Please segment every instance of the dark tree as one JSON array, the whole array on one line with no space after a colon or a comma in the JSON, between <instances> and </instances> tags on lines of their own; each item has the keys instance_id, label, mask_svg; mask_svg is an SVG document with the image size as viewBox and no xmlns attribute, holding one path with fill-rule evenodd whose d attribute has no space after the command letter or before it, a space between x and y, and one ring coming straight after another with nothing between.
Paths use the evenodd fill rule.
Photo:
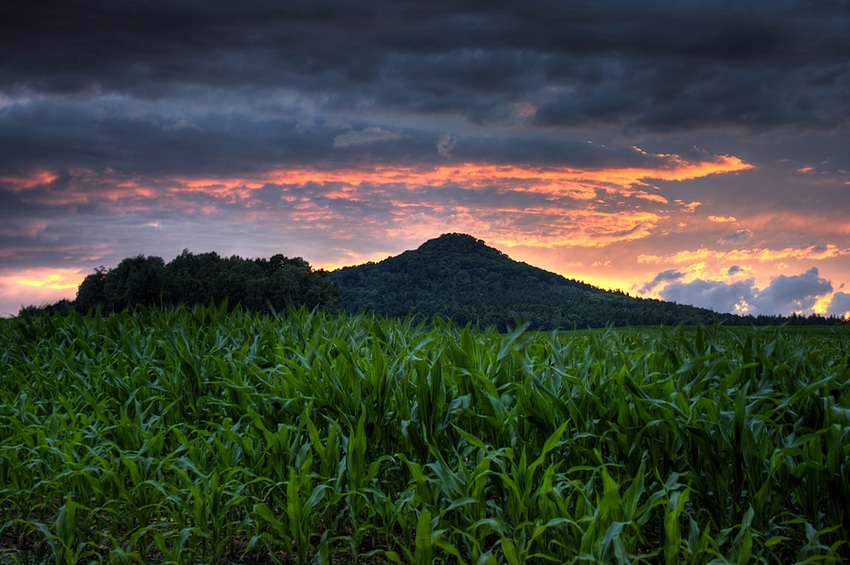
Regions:
<instances>
[{"instance_id":1,"label":"dark tree","mask_svg":"<svg viewBox=\"0 0 850 565\"><path fill-rule=\"evenodd\" d=\"M105 306L107 302L106 287L106 279L108 271L105 267L101 266L95 269L95 272L87 276L79 286L74 304L74 308L79 311L84 313L94 308L99 304Z\"/></svg>"},{"instance_id":2,"label":"dark tree","mask_svg":"<svg viewBox=\"0 0 850 565\"><path fill-rule=\"evenodd\" d=\"M308 262L300 258L288 258L279 254L269 259L243 259L237 256L223 258L214 252L195 255L186 250L168 264L158 257L137 256L124 259L115 269L109 270L101 267L87 277L80 286L74 306L79 312L86 312L97 305L101 306L104 312L112 312L136 305L156 306L221 304L225 302L232 307L239 306L251 311L283 311L290 307L335 308L339 301L339 290L324 271L313 271Z\"/></svg>"},{"instance_id":3,"label":"dark tree","mask_svg":"<svg viewBox=\"0 0 850 565\"><path fill-rule=\"evenodd\" d=\"M109 272L106 278L106 295L108 308L114 311L121 310L129 306L136 305L154 306L162 304L163 298L165 275L165 265L163 259L159 257L147 257L141 255L122 260L117 267Z\"/></svg>"}]
</instances>

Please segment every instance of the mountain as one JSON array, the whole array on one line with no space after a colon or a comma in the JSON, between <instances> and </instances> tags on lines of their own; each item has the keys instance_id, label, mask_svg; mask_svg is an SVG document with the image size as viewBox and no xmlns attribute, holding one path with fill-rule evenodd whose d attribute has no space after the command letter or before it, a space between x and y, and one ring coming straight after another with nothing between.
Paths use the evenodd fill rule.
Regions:
<instances>
[{"instance_id":1,"label":"mountain","mask_svg":"<svg viewBox=\"0 0 850 565\"><path fill-rule=\"evenodd\" d=\"M528 323L531 329L577 328L636 325L671 325L736 319L732 314L721 314L705 309L654 300L631 297L621 292L607 291L515 260L470 235L451 233L425 242L418 248L378 262L343 268L328 274L339 287L342 307L349 313L365 312L394 317L414 316L428 319L437 314L463 325L470 323L506 329L519 323Z\"/></svg>"}]
</instances>

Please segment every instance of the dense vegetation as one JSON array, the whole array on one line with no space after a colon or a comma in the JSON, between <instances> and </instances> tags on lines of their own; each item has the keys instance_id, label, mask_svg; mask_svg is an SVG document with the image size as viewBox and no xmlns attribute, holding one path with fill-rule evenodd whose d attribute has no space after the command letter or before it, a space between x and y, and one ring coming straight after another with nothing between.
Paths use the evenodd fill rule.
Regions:
<instances>
[{"instance_id":1,"label":"dense vegetation","mask_svg":"<svg viewBox=\"0 0 850 565\"><path fill-rule=\"evenodd\" d=\"M850 558L850 339L845 328L808 334L786 328L746 329L710 328L547 333L479 331L437 321L426 327L407 320L336 316L302 310L276 316L198 307L86 317L23 314L0 325L0 561L224 563L346 563L372 558L397 563L694 562L836 563Z\"/></svg>"},{"instance_id":2,"label":"dense vegetation","mask_svg":"<svg viewBox=\"0 0 850 565\"><path fill-rule=\"evenodd\" d=\"M344 268L330 273L330 277L339 285L342 307L350 313L365 312L402 318L410 314L426 320L436 315L451 319L462 325L469 323L505 329L518 323L528 324L532 329L587 328L639 325L668 325L722 322L726 324L751 325L812 322L817 324L840 323L839 319L768 316L758 317L716 313L711 310L656 300L632 297L622 292L604 290L514 260L480 240L464 234L447 234L425 243L417 249L379 262Z\"/></svg>"},{"instance_id":3,"label":"dense vegetation","mask_svg":"<svg viewBox=\"0 0 850 565\"><path fill-rule=\"evenodd\" d=\"M216 253L193 254L186 250L168 264L158 257L139 256L126 258L114 269L98 268L82 282L74 302L61 302L48 308L63 313L73 309L83 313L97 307L104 312L113 312L140 305L164 307L180 305L203 305L228 303L255 312L278 312L290 307L335 307L339 298L338 290L323 271L313 271L308 263L300 258L288 258L279 254L267 259L243 259L237 256L222 258Z\"/></svg>"}]
</instances>

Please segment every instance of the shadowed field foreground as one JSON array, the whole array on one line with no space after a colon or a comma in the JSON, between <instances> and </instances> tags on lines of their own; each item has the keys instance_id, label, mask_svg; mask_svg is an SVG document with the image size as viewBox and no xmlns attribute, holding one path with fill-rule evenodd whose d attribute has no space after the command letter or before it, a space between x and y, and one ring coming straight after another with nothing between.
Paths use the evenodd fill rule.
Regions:
<instances>
[{"instance_id":1,"label":"shadowed field foreground","mask_svg":"<svg viewBox=\"0 0 850 565\"><path fill-rule=\"evenodd\" d=\"M789 329L726 329L721 327L549 333L480 331L437 321L430 326L366 317L339 317L301 311L277 318L209 307L95 317L24 316L0 322L0 562L219 563L445 562L449 563L694 562L834 563L850 557L850 337L844 329L812 334Z\"/></svg>"}]
</instances>

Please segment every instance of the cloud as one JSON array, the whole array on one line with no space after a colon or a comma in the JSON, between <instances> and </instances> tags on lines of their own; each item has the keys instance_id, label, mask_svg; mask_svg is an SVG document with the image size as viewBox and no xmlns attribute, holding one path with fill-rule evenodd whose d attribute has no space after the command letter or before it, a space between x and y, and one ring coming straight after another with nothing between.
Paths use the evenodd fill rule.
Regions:
<instances>
[{"instance_id":1,"label":"cloud","mask_svg":"<svg viewBox=\"0 0 850 565\"><path fill-rule=\"evenodd\" d=\"M734 216L721 216L711 215L708 217L709 221L720 223L734 223L738 221Z\"/></svg>"},{"instance_id":2,"label":"cloud","mask_svg":"<svg viewBox=\"0 0 850 565\"><path fill-rule=\"evenodd\" d=\"M734 312L742 310L753 300L755 292L753 279L731 283L713 280L696 279L687 283L679 282L674 282L665 286L659 293L663 300L707 308L720 312Z\"/></svg>"},{"instance_id":3,"label":"cloud","mask_svg":"<svg viewBox=\"0 0 850 565\"><path fill-rule=\"evenodd\" d=\"M661 283L678 280L685 276L683 272L671 269L660 272L655 277L640 288L639 292L643 294L651 292L654 289Z\"/></svg>"},{"instance_id":4,"label":"cloud","mask_svg":"<svg viewBox=\"0 0 850 565\"><path fill-rule=\"evenodd\" d=\"M545 126L610 126L651 130L688 130L705 127L729 127L754 131L782 128L834 128L846 123L849 48L844 38L849 16L840 2L726 3L703 4L616 0L607 3L535 4L521 10L496 3L469 4L437 3L424 12L415 2L384 3L366 0L353 5L335 0L318 6L305 0L280 3L253 1L234 6L225 2L113 3L93 13L82 0L67 0L41 12L23 0L10 0L4 4L0 51L16 55L4 61L0 90L57 94L104 92L130 93L136 99L161 100L203 91L240 90L268 95L289 89L319 112L334 113L356 110L461 116L473 123L521 123L531 107L531 122Z\"/></svg>"},{"instance_id":5,"label":"cloud","mask_svg":"<svg viewBox=\"0 0 850 565\"><path fill-rule=\"evenodd\" d=\"M735 265L728 268L727 273L728 275L733 276L746 271L743 267L737 265Z\"/></svg>"},{"instance_id":6,"label":"cloud","mask_svg":"<svg viewBox=\"0 0 850 565\"><path fill-rule=\"evenodd\" d=\"M802 274L793 276L780 275L771 281L768 287L759 292L752 304L755 310L762 313L777 312L789 313L810 311L818 299L832 292L833 288L831 282L819 276L819 271L815 266Z\"/></svg>"},{"instance_id":7,"label":"cloud","mask_svg":"<svg viewBox=\"0 0 850 565\"><path fill-rule=\"evenodd\" d=\"M44 231L47 227L47 222L44 220L33 220L18 218L12 218L5 221L2 227L0 227L0 238L33 238Z\"/></svg>"},{"instance_id":8,"label":"cloud","mask_svg":"<svg viewBox=\"0 0 850 565\"><path fill-rule=\"evenodd\" d=\"M770 281L768 286L762 289L756 287L753 279L729 283L717 280L695 279L689 282L673 282L665 286L659 293L662 299L711 309L720 312L737 312L753 314L767 314L780 313L788 315L794 312L810 313L818 300L832 292L833 288L830 281L819 276L819 270L814 267L801 274L790 276L780 275Z\"/></svg>"},{"instance_id":9,"label":"cloud","mask_svg":"<svg viewBox=\"0 0 850 565\"><path fill-rule=\"evenodd\" d=\"M840 292L836 292L832 297L827 312L828 315L832 315L850 318L850 293Z\"/></svg>"},{"instance_id":10,"label":"cloud","mask_svg":"<svg viewBox=\"0 0 850 565\"><path fill-rule=\"evenodd\" d=\"M737 249L729 251L715 250L703 247L697 249L685 250L666 255L642 254L637 257L638 263L655 263L668 262L678 264L690 263L710 259L725 261L768 262L792 259L797 260L821 260L839 257L850 254L850 248L841 248L832 243L824 245L812 245L801 247L787 247L779 249L762 248L742 249Z\"/></svg>"},{"instance_id":11,"label":"cloud","mask_svg":"<svg viewBox=\"0 0 850 565\"><path fill-rule=\"evenodd\" d=\"M720 238L720 243L727 244L737 245L746 243L752 239L753 233L748 229L743 229L732 232L724 233Z\"/></svg>"},{"instance_id":12,"label":"cloud","mask_svg":"<svg viewBox=\"0 0 850 565\"><path fill-rule=\"evenodd\" d=\"M393 140L401 139L402 135L396 132L388 131L376 126L370 126L362 131L353 131L343 134L337 135L334 139L334 147L340 148L349 147L353 145L360 145Z\"/></svg>"},{"instance_id":13,"label":"cloud","mask_svg":"<svg viewBox=\"0 0 850 565\"><path fill-rule=\"evenodd\" d=\"M438 154L444 157L451 157L451 153L456 147L459 139L455 136L449 135L444 134L439 137L437 143L437 150Z\"/></svg>"},{"instance_id":14,"label":"cloud","mask_svg":"<svg viewBox=\"0 0 850 565\"><path fill-rule=\"evenodd\" d=\"M366 169L375 165L414 161L423 164L444 162L536 165L599 171L603 175L614 168L627 179L610 178L613 182L644 183L648 177L677 181L748 169L752 167L733 155L716 155L706 151L682 154L645 152L626 146L594 144L545 132L466 135L461 145L456 135L436 135L425 126L397 128L357 121L352 130L340 134L336 119L316 116L304 122L296 108L267 108L261 114L246 101L225 111L182 99L158 103L107 96L84 97L44 96L21 102L0 112L0 144L6 149L0 153L0 187L17 193L52 184L57 189L63 173L85 170L128 175L232 176L253 174L285 165L360 166ZM179 119L190 121L195 127L174 129L168 125Z\"/></svg>"}]
</instances>

